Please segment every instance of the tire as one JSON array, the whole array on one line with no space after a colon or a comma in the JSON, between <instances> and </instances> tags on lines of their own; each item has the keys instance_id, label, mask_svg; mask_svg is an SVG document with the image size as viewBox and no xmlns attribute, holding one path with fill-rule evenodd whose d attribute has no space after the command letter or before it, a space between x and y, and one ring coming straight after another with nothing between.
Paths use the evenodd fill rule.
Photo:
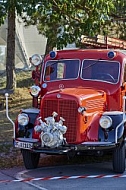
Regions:
<instances>
[{"instance_id":1,"label":"tire","mask_svg":"<svg viewBox=\"0 0 126 190\"><path fill-rule=\"evenodd\" d=\"M123 142L120 146L115 149L113 153L113 171L117 173L123 173L125 170L125 143Z\"/></svg>"},{"instance_id":2,"label":"tire","mask_svg":"<svg viewBox=\"0 0 126 190\"><path fill-rule=\"evenodd\" d=\"M40 154L41 153L34 153L28 150L21 149L23 150L20 151L22 152L23 160L24 164L26 169L33 169L37 168L39 162Z\"/></svg>"}]
</instances>

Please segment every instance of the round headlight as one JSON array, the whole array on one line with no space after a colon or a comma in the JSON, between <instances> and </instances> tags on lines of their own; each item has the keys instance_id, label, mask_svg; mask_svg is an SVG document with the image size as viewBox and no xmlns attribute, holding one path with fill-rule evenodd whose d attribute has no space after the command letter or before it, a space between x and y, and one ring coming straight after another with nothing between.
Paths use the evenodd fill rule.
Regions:
<instances>
[{"instance_id":1,"label":"round headlight","mask_svg":"<svg viewBox=\"0 0 126 190\"><path fill-rule=\"evenodd\" d=\"M42 57L38 54L34 54L31 58L30 56L30 60L31 64L35 65L33 66L38 66L42 61Z\"/></svg>"},{"instance_id":2,"label":"round headlight","mask_svg":"<svg viewBox=\"0 0 126 190\"><path fill-rule=\"evenodd\" d=\"M27 114L23 113L22 113L18 115L18 123L23 126L26 126L28 124L29 120L29 118Z\"/></svg>"},{"instance_id":3,"label":"round headlight","mask_svg":"<svg viewBox=\"0 0 126 190\"><path fill-rule=\"evenodd\" d=\"M30 89L31 94L35 97L37 97L41 89L39 86L33 85Z\"/></svg>"},{"instance_id":4,"label":"round headlight","mask_svg":"<svg viewBox=\"0 0 126 190\"><path fill-rule=\"evenodd\" d=\"M107 129L112 126L112 121L111 117L107 116L102 116L99 121L100 126L104 129Z\"/></svg>"}]
</instances>

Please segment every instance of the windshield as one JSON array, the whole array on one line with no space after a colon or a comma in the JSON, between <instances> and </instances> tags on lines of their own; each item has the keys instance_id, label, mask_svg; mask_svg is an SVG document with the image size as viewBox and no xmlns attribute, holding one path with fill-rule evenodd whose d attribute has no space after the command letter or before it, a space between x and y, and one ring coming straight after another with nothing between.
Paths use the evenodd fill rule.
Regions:
<instances>
[{"instance_id":1,"label":"windshield","mask_svg":"<svg viewBox=\"0 0 126 190\"><path fill-rule=\"evenodd\" d=\"M87 80L95 80L104 82L113 83L117 83L119 78L120 69L119 68L119 63L115 61L99 60L84 60L83 63L81 73L81 78Z\"/></svg>"},{"instance_id":2,"label":"windshield","mask_svg":"<svg viewBox=\"0 0 126 190\"><path fill-rule=\"evenodd\" d=\"M45 68L44 81L52 81L59 80L64 79L62 80L69 79L76 79L78 77L79 71L79 60L74 60L70 59L72 60L52 60L47 62Z\"/></svg>"}]
</instances>

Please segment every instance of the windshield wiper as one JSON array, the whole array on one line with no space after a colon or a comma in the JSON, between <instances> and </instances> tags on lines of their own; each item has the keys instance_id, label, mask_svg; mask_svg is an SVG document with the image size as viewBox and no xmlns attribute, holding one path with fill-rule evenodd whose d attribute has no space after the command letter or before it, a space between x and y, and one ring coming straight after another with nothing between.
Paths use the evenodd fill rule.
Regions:
<instances>
[{"instance_id":1,"label":"windshield wiper","mask_svg":"<svg viewBox=\"0 0 126 190\"><path fill-rule=\"evenodd\" d=\"M91 64L86 67L85 67L81 69L85 70L93 66L98 63L101 59L102 58L99 59L95 62Z\"/></svg>"}]
</instances>

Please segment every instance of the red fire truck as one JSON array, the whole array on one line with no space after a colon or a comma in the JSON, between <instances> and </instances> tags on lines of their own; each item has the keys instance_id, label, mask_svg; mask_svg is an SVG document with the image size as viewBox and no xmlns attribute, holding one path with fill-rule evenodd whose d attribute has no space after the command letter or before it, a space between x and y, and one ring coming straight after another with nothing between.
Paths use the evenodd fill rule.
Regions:
<instances>
[{"instance_id":1,"label":"red fire truck","mask_svg":"<svg viewBox=\"0 0 126 190\"><path fill-rule=\"evenodd\" d=\"M31 96L33 97L32 108L23 109L19 114L14 124L8 115L8 94L6 94L6 99L7 107L6 111L8 119L13 123L14 131L14 147L21 149L25 167L28 169L37 168L41 153L53 155L66 154L69 156L83 153L92 155L97 153L101 154L108 151L113 154L112 163L114 172L123 173L125 170L125 151L126 121L125 109L126 91L126 51L126 42L118 39L101 36L98 35L94 38L90 38L86 36L82 36L82 42L86 49L70 49L66 50L52 51L47 55L44 58L37 54L33 55L30 59L31 64L37 68L32 73L32 78L35 83L30 89Z\"/></svg>"}]
</instances>

